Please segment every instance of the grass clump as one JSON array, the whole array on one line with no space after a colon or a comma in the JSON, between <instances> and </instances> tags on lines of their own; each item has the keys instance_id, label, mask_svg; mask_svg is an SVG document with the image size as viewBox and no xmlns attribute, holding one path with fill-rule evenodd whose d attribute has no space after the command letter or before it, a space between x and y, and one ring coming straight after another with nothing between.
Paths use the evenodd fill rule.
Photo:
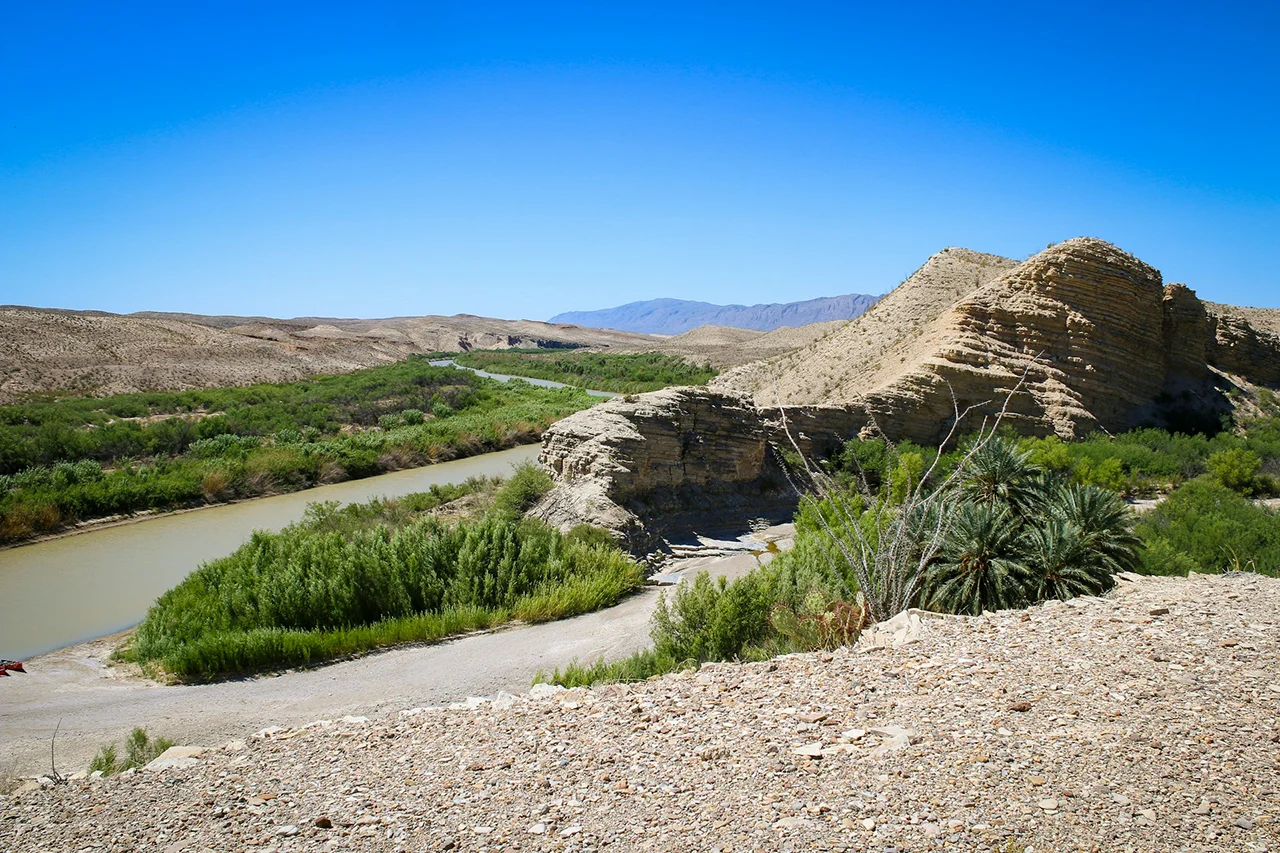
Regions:
<instances>
[{"instance_id":1,"label":"grass clump","mask_svg":"<svg viewBox=\"0 0 1280 853\"><path fill-rule=\"evenodd\" d=\"M549 352L538 350L474 350L450 356L458 364L496 374L526 377L554 381L580 388L627 394L651 391L677 385L703 385L716 376L716 371L709 366L692 364L677 356L657 353L613 354L578 352Z\"/></svg>"},{"instance_id":2,"label":"grass clump","mask_svg":"<svg viewBox=\"0 0 1280 853\"><path fill-rule=\"evenodd\" d=\"M541 522L521 519L512 512L540 488L531 469L523 469L506 485L496 490L489 513L449 524L434 516L417 514L425 507L438 506L459 489L442 489L396 501L373 501L339 509L335 504L312 505L304 520L277 533L257 532L232 555L206 563L158 600L135 633L129 655L143 665L156 665L178 679L204 679L305 665L389 645L433 641L517 619L534 622L561 618L611 605L642 583L641 567L611 544L565 536ZM490 481L474 481L462 490L494 492Z\"/></svg>"},{"instance_id":3,"label":"grass clump","mask_svg":"<svg viewBox=\"0 0 1280 853\"><path fill-rule=\"evenodd\" d=\"M152 739L144 728L138 727L133 729L124 743L125 751L122 759L116 744L109 744L101 748L94 757L89 768L90 772L101 771L104 775L109 776L131 769L141 769L175 744L173 740L161 737Z\"/></svg>"}]
</instances>

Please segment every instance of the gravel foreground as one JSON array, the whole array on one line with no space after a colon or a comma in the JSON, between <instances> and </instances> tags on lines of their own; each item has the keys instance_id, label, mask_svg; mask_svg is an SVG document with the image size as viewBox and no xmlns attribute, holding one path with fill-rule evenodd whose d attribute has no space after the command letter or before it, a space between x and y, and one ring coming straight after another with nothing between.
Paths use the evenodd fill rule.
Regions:
<instances>
[{"instance_id":1,"label":"gravel foreground","mask_svg":"<svg viewBox=\"0 0 1280 853\"><path fill-rule=\"evenodd\" d=\"M1280 850L1280 668L1277 664L1280 581L1251 575L1127 580L1106 599L1084 599L974 618L924 618L921 638L899 647L789 656L764 664L718 665L635 685L505 696L467 708L407 710L385 720L352 718L248 736L162 770L43 787L0 799L0 851L201 851L800 850L1161 851Z\"/></svg>"}]
</instances>

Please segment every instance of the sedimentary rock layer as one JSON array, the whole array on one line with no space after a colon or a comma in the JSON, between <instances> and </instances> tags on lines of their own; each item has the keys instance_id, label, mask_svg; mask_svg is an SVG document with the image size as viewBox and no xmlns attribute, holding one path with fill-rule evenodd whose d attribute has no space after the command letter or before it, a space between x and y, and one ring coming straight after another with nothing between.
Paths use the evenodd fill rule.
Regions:
<instances>
[{"instance_id":1,"label":"sedimentary rock layer","mask_svg":"<svg viewBox=\"0 0 1280 853\"><path fill-rule=\"evenodd\" d=\"M787 487L769 448L798 442L802 453L818 452L856 434L880 434L927 444L944 440L957 426L964 433L999 418L1024 433L1075 438L1098 429L1118 431L1143 423L1172 424L1196 417L1214 419L1231 405L1226 392L1236 385L1280 383L1280 338L1229 312L1211 311L1185 285L1164 285L1159 271L1102 240L1078 238L1052 247L1021 263L961 250L945 250L861 318L790 355L732 370L712 383L712 389L673 389L614 402L567 418L546 433L543 458L556 474L557 485L538 512L557 524L592 521L632 535L675 511L720 505L731 495L744 509L786 499Z\"/></svg>"}]
</instances>

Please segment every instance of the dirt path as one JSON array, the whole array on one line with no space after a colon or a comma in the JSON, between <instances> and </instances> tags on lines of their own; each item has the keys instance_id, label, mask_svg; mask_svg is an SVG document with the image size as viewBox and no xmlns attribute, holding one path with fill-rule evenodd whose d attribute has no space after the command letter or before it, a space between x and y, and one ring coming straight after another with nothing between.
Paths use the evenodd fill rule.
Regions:
<instances>
[{"instance_id":1,"label":"dirt path","mask_svg":"<svg viewBox=\"0 0 1280 853\"><path fill-rule=\"evenodd\" d=\"M536 673L579 660L622 657L649 645L650 617L661 591L648 587L613 608L562 621L468 636L441 644L394 649L327 666L275 676L192 686L163 686L111 665L108 659L119 638L110 637L62 649L27 661L29 673L0 680L0 775L29 776L49 771L49 740L61 720L57 743L58 770L67 773L85 768L102 744L121 741L134 726L145 726L151 734L169 737L183 744L218 745L270 726L295 726L319 719L358 715L374 717L412 707L445 705L472 696L527 691ZM754 556L741 553L676 561L663 578L678 582L701 571L734 577L756 565ZM769 535L771 539L791 532L789 524Z\"/></svg>"},{"instance_id":2,"label":"dirt path","mask_svg":"<svg viewBox=\"0 0 1280 853\"><path fill-rule=\"evenodd\" d=\"M536 672L578 659L625 656L647 644L649 617L660 591L650 588L607 610L567 620L470 636L441 644L391 650L319 668L267 677L195 686L162 686L138 676L124 674L106 660L114 647L114 637L75 646L30 660L26 678L16 674L0 683L0 769L15 775L29 775L49 770L49 740L55 725L62 720L56 745L60 771L83 770L100 745L121 739L135 726L190 744L216 745L273 725L289 726L348 714L374 716L416 706L438 706L476 695L527 691Z\"/></svg>"}]
</instances>

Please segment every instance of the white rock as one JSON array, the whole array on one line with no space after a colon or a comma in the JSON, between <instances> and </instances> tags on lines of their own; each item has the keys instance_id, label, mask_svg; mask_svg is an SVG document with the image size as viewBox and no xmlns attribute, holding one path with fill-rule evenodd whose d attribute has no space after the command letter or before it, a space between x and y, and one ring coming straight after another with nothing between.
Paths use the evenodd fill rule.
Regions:
<instances>
[{"instance_id":1,"label":"white rock","mask_svg":"<svg viewBox=\"0 0 1280 853\"><path fill-rule=\"evenodd\" d=\"M535 699L548 698L559 693L565 692L565 687L558 685L554 685L546 683L539 683L532 686L527 695L531 698Z\"/></svg>"},{"instance_id":2,"label":"white rock","mask_svg":"<svg viewBox=\"0 0 1280 853\"><path fill-rule=\"evenodd\" d=\"M782 829L797 828L807 826L810 822L804 818L796 816L789 816L780 819L773 824L774 827Z\"/></svg>"},{"instance_id":3,"label":"white rock","mask_svg":"<svg viewBox=\"0 0 1280 853\"><path fill-rule=\"evenodd\" d=\"M199 758L206 750L205 748L188 746L174 746L166 750L145 766L143 769L152 772L174 769L182 769L194 766L200 763Z\"/></svg>"}]
</instances>

